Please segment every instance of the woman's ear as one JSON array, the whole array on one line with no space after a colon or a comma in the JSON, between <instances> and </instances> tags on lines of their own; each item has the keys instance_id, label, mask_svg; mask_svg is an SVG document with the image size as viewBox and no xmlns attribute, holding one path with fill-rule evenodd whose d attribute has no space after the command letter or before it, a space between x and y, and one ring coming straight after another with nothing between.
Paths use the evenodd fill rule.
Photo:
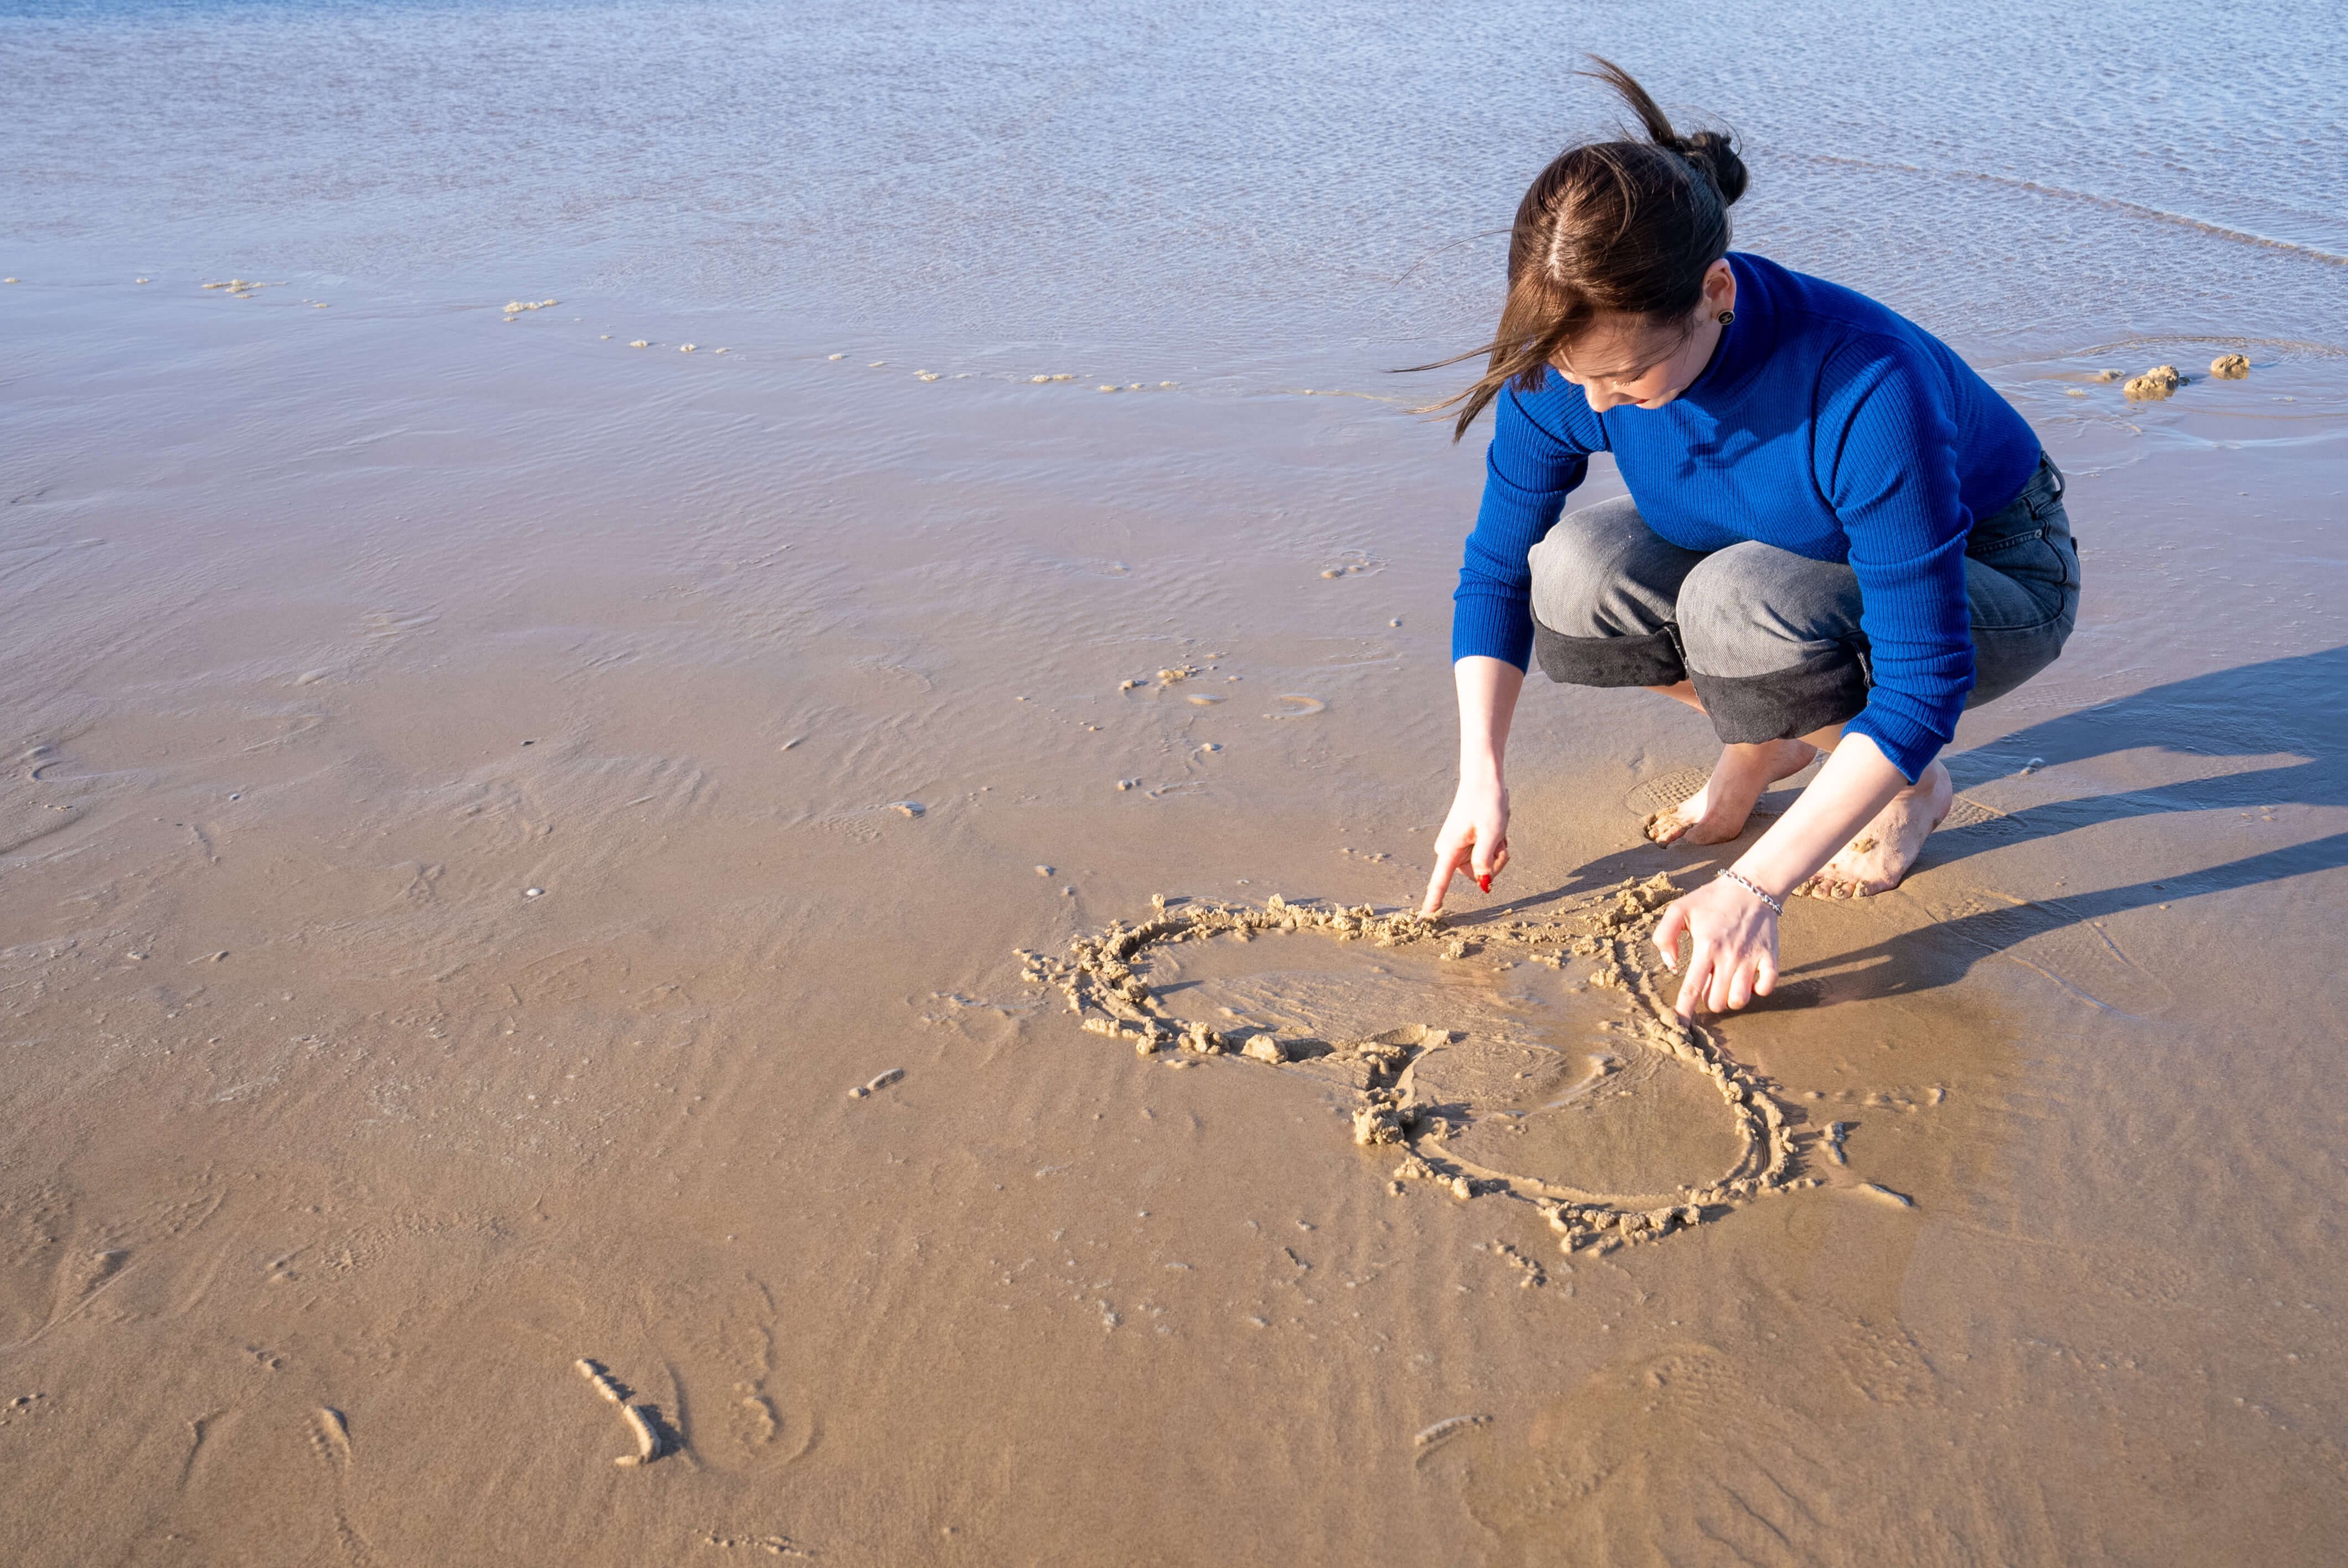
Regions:
<instances>
[{"instance_id":1,"label":"woman's ear","mask_svg":"<svg viewBox=\"0 0 2348 1568\"><path fill-rule=\"evenodd\" d=\"M1734 271L1725 258L1715 261L1707 270L1704 282L1704 313L1716 317L1722 311L1734 311L1735 302L1736 286Z\"/></svg>"}]
</instances>

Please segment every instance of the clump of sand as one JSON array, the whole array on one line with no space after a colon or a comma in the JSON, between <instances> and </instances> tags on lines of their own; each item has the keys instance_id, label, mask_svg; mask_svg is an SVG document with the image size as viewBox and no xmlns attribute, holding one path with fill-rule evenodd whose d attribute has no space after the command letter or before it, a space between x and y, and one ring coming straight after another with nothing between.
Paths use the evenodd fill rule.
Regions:
<instances>
[{"instance_id":1,"label":"clump of sand","mask_svg":"<svg viewBox=\"0 0 2348 1568\"><path fill-rule=\"evenodd\" d=\"M2153 367L2143 374L2127 381L2122 390L2130 400L2147 401L2162 400L2173 395L2184 383L2184 378L2174 364L2165 364Z\"/></svg>"},{"instance_id":2,"label":"clump of sand","mask_svg":"<svg viewBox=\"0 0 2348 1568\"><path fill-rule=\"evenodd\" d=\"M2212 361L2209 369L2213 376L2221 379L2245 379L2250 372L2250 363L2246 356L2237 354L2222 354Z\"/></svg>"}]
</instances>

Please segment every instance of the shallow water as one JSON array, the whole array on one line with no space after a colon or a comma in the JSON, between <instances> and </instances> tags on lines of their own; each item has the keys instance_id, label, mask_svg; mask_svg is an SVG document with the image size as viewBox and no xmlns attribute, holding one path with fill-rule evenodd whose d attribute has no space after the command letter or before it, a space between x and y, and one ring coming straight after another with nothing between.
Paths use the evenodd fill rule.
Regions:
<instances>
[{"instance_id":1,"label":"shallow water","mask_svg":"<svg viewBox=\"0 0 2348 1568\"><path fill-rule=\"evenodd\" d=\"M1170 9L8 6L0 16L0 1445L9 1561L935 1562L2324 1561L2348 1534L2336 1043L2348 1025L2327 970L2348 864L2343 226L2328 186L2343 70L2328 11L2214 15L2167 4L2116 12L1775 13L1761 34L1704 10ZM1800 1185L1649 1245L1568 1256L1529 1205L1389 1183L1395 1153L1351 1143L1351 1089L1224 1059L1181 1068L1081 1030L1010 957L1148 910L1151 893L1404 903L1451 785L1447 601L1481 456L1406 415L1384 368L1475 341L1521 180L1599 102L1564 70L1593 46L1746 133L1756 169L1741 242L1880 294L1950 336L2031 419L2068 472L2088 589L2062 662L1960 728L1961 809L1898 894L1790 914L1778 996L1718 1031L1796 1128ZM1168 1009L1333 1036L1409 1020L1567 1055L1560 1094L1465 1131L1463 1158L1571 1186L1712 1181L1723 1128L1590 1015L1573 976L1280 939L1169 957ZM1515 735L1513 866L1461 919L1567 907L1629 876L1708 876L1715 852L1646 845L1636 824L1709 758L1701 721L1647 695L1535 687ZM2240 348L2253 373L2145 406L2090 375ZM683 1443L652 1465L572 1363L603 1363Z\"/></svg>"},{"instance_id":2,"label":"shallow water","mask_svg":"<svg viewBox=\"0 0 2348 1568\"><path fill-rule=\"evenodd\" d=\"M344 280L449 304L546 292L870 333L973 353L1010 341L1140 348L1194 373L1353 347L1365 366L1474 342L1490 313L1508 218L1527 178L1570 138L1614 118L1595 85L1570 75L1583 49L1629 64L1670 107L1735 127L1755 168L1739 241L1884 298L1975 354L2040 353L2151 334L2271 337L2348 349L2348 221L2336 180L2348 73L2337 9L2311 1L2237 12L2172 0L2118 8L2003 4L1903 14L1894 27L1877 6L1794 4L1758 18L1710 7L1497 5L1434 18L1416 5L24 5L0 12L0 88L14 109L4 171L15 271L82 280L94 270Z\"/></svg>"}]
</instances>

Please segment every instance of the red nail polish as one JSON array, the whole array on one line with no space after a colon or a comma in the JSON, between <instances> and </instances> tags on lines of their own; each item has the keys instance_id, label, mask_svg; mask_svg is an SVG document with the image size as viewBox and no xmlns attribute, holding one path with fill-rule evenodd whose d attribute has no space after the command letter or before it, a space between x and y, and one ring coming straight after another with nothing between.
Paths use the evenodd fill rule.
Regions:
<instances>
[{"instance_id":1,"label":"red nail polish","mask_svg":"<svg viewBox=\"0 0 2348 1568\"><path fill-rule=\"evenodd\" d=\"M1478 877L1480 890L1487 893L1490 891L1491 879L1489 875L1482 875Z\"/></svg>"}]
</instances>

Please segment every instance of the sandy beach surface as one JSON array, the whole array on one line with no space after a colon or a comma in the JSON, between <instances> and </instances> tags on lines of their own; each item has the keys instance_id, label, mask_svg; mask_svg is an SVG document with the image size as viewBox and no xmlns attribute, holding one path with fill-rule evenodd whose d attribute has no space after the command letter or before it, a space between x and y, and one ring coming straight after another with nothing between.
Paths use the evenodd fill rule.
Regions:
<instances>
[{"instance_id":1,"label":"sandy beach surface","mask_svg":"<svg viewBox=\"0 0 2348 1568\"><path fill-rule=\"evenodd\" d=\"M1383 10L1348 26L1262 15L1207 70L1230 13L934 23L913 8L782 26L738 10L221 8L199 40L171 12L12 9L0 80L42 111L11 161L0 335L0 1558L21 1563L2320 1563L2348 1550L2341 919L2348 906L2348 231L2228 86L2281 46L2196 18L2213 82L2099 75L2135 45L2025 11L2075 121L2022 117L1970 32L1855 43L1895 115L1784 41L1715 70L1704 22L1584 18L1547 60L1495 66L1513 12L1413 56ZM1595 97L1555 83L1546 118L1468 90L1560 70L1573 46L1601 47L1756 143L1747 246L1878 292L1952 340L2030 417L2069 477L2087 598L2062 661L1960 729L1958 811L1896 894L1792 909L1777 995L1682 1038L1642 931L1662 876L1688 888L1738 851L1645 844L1640 815L1692 790L1714 750L1701 720L1646 694L1530 688L1511 753L1514 866L1431 937L1380 919L1414 901L1452 780L1448 594L1483 456L1406 411L1440 380L1384 372L1476 341L1514 187ZM767 115L756 175L702 139L731 111ZM633 67L510 100L477 89L626 57ZM2168 363L2189 380L2151 403L2097 375ZM2325 87L2312 50L2249 96ZM146 87L153 118L108 133L102 106ZM1478 180L1392 217L1380 193ZM2168 173L2113 149L2168 133Z\"/></svg>"}]
</instances>

